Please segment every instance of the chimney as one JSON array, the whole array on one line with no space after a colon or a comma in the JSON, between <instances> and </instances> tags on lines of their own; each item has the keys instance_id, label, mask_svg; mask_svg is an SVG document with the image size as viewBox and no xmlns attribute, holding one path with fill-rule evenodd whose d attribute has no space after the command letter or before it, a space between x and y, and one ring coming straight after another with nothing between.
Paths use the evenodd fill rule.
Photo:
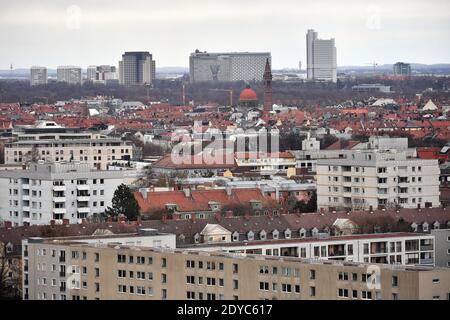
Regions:
<instances>
[{"instance_id":1,"label":"chimney","mask_svg":"<svg viewBox=\"0 0 450 320\"><path fill-rule=\"evenodd\" d=\"M11 229L12 227L12 221L4 221L4 227L7 229Z\"/></svg>"},{"instance_id":2,"label":"chimney","mask_svg":"<svg viewBox=\"0 0 450 320\"><path fill-rule=\"evenodd\" d=\"M190 198L191 196L191 190L188 186L188 188L184 188L183 191L186 198Z\"/></svg>"},{"instance_id":3,"label":"chimney","mask_svg":"<svg viewBox=\"0 0 450 320\"><path fill-rule=\"evenodd\" d=\"M216 212L215 214L215 218L219 223L221 220L221 213L220 212Z\"/></svg>"},{"instance_id":4,"label":"chimney","mask_svg":"<svg viewBox=\"0 0 450 320\"><path fill-rule=\"evenodd\" d=\"M51 226L55 226L56 224L55 220L51 220L50 223Z\"/></svg>"},{"instance_id":5,"label":"chimney","mask_svg":"<svg viewBox=\"0 0 450 320\"><path fill-rule=\"evenodd\" d=\"M228 196L231 196L232 192L232 190L231 186L227 185L226 188L226 192Z\"/></svg>"},{"instance_id":6,"label":"chimney","mask_svg":"<svg viewBox=\"0 0 450 320\"><path fill-rule=\"evenodd\" d=\"M231 210L227 210L225 214L226 217L233 217L233 211Z\"/></svg>"},{"instance_id":7,"label":"chimney","mask_svg":"<svg viewBox=\"0 0 450 320\"><path fill-rule=\"evenodd\" d=\"M167 220L167 215L165 214L163 214L161 218L162 223L165 224Z\"/></svg>"},{"instance_id":8,"label":"chimney","mask_svg":"<svg viewBox=\"0 0 450 320\"><path fill-rule=\"evenodd\" d=\"M63 225L69 225L69 219L63 219L62 222Z\"/></svg>"},{"instance_id":9,"label":"chimney","mask_svg":"<svg viewBox=\"0 0 450 320\"><path fill-rule=\"evenodd\" d=\"M191 216L191 221L194 222L195 222L196 218L196 214L194 212Z\"/></svg>"},{"instance_id":10,"label":"chimney","mask_svg":"<svg viewBox=\"0 0 450 320\"><path fill-rule=\"evenodd\" d=\"M141 194L142 195L143 199L147 199L147 188L140 188L139 191Z\"/></svg>"}]
</instances>

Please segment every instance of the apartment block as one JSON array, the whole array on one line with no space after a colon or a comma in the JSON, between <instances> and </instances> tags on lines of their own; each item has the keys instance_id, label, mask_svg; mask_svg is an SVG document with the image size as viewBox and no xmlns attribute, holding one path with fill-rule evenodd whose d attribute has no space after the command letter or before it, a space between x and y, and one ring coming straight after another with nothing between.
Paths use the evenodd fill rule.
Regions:
<instances>
[{"instance_id":1,"label":"apartment block","mask_svg":"<svg viewBox=\"0 0 450 320\"><path fill-rule=\"evenodd\" d=\"M61 223L65 220L69 223L77 223L95 214L100 214L110 205L115 190L123 181L123 171L108 171L91 169L88 164L76 163L31 163L26 170L10 170L0 172L0 187L3 191L0 195L0 201L2 208L0 216L3 221L10 221L15 226L40 224Z\"/></svg>"},{"instance_id":2,"label":"apartment block","mask_svg":"<svg viewBox=\"0 0 450 320\"><path fill-rule=\"evenodd\" d=\"M128 160L132 159L133 153L133 144L129 141L122 140L119 138L110 138L104 135L87 131L83 131L79 128L68 128L62 127L51 121L43 121L32 127L15 128L13 132L14 141L9 142L5 144L4 153L5 164L19 164L41 160L49 162L72 161L78 161L82 163L88 163L90 167L105 170L114 162L118 160Z\"/></svg>"},{"instance_id":3,"label":"apartment block","mask_svg":"<svg viewBox=\"0 0 450 320\"><path fill-rule=\"evenodd\" d=\"M45 67L34 66L30 68L30 85L32 86L39 85L43 85L47 84L48 79L47 76L47 68Z\"/></svg>"},{"instance_id":4,"label":"apartment block","mask_svg":"<svg viewBox=\"0 0 450 320\"><path fill-rule=\"evenodd\" d=\"M435 246L435 262L436 266L450 268L450 228L446 229L432 229L430 234L434 236L436 245Z\"/></svg>"},{"instance_id":5,"label":"apartment block","mask_svg":"<svg viewBox=\"0 0 450 320\"><path fill-rule=\"evenodd\" d=\"M270 241L267 232L263 229L259 235L260 241L236 242L238 234L229 232L229 236L234 240L227 243L206 243L190 246L188 250L219 251L233 253L272 256L285 256L336 261L346 261L362 263L378 263L396 265L407 265L412 266L417 265L434 266L435 249L434 242L434 236L429 234L397 233L375 234L312 238L291 238L290 229L286 229L282 238L279 230L273 229ZM306 230L300 230L300 235L302 231L306 237ZM212 236L204 235L205 239ZM252 235L248 235L251 240Z\"/></svg>"},{"instance_id":6,"label":"apartment block","mask_svg":"<svg viewBox=\"0 0 450 320\"><path fill-rule=\"evenodd\" d=\"M57 69L57 81L60 82L65 82L69 84L81 84L81 67L75 66L58 66Z\"/></svg>"},{"instance_id":7,"label":"apartment block","mask_svg":"<svg viewBox=\"0 0 450 320\"><path fill-rule=\"evenodd\" d=\"M401 208L440 207L439 194L439 166L437 160L426 160L407 157L406 151L390 150L361 150L352 152L339 159L317 159L317 196L319 209L332 211L349 209L354 210L371 210L379 208Z\"/></svg>"},{"instance_id":8,"label":"apartment block","mask_svg":"<svg viewBox=\"0 0 450 320\"><path fill-rule=\"evenodd\" d=\"M215 252L191 251L171 249L140 247L109 243L98 244L86 243L81 240L75 242L60 240L29 239L23 246L24 268L24 300L149 300L220 300L277 299L288 300L330 299L349 300L448 299L450 294L450 270L419 267L392 266L380 264L366 264L336 261L326 261L285 257L266 257Z\"/></svg>"}]
</instances>

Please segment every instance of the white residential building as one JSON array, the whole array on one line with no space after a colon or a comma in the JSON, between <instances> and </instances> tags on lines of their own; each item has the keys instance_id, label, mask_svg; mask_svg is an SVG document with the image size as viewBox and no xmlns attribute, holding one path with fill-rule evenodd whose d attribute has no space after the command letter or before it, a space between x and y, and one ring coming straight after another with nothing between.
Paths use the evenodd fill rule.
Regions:
<instances>
[{"instance_id":1,"label":"white residential building","mask_svg":"<svg viewBox=\"0 0 450 320\"><path fill-rule=\"evenodd\" d=\"M326 40L318 39L318 33L311 29L309 29L306 36L307 48L307 79L314 81L328 81L337 82L337 69L336 54L335 39L333 38Z\"/></svg>"},{"instance_id":2,"label":"white residential building","mask_svg":"<svg viewBox=\"0 0 450 320\"><path fill-rule=\"evenodd\" d=\"M30 84L31 86L38 85L43 85L47 84L47 67L42 67L34 66L30 68Z\"/></svg>"},{"instance_id":3,"label":"white residential building","mask_svg":"<svg viewBox=\"0 0 450 320\"><path fill-rule=\"evenodd\" d=\"M291 238L292 231L288 229L284 230L261 230L259 235L263 240L242 243L236 240L240 238L234 232L231 236L232 241L225 243L221 241L197 244L187 248L188 250L219 251L241 254L255 254L273 256L287 256L314 259L347 261L365 263L377 263L399 265L424 265L435 266L434 253L434 236L427 234L399 233L377 234L366 234L318 238ZM273 235L270 240L266 240L269 232ZM284 233L282 239L280 233Z\"/></svg>"},{"instance_id":4,"label":"white residential building","mask_svg":"<svg viewBox=\"0 0 450 320\"><path fill-rule=\"evenodd\" d=\"M57 81L60 82L65 82L71 84L81 84L81 67L73 66L58 66L57 69Z\"/></svg>"},{"instance_id":5,"label":"white residential building","mask_svg":"<svg viewBox=\"0 0 450 320\"><path fill-rule=\"evenodd\" d=\"M360 150L347 154L342 159L317 159L317 200L319 209L332 211L346 208L354 210L370 210L374 209L399 206L405 208L430 207L436 207L440 206L439 176L440 172L437 160L426 160L407 157L406 151L388 150Z\"/></svg>"},{"instance_id":6,"label":"white residential building","mask_svg":"<svg viewBox=\"0 0 450 320\"><path fill-rule=\"evenodd\" d=\"M90 168L98 168L104 170L115 161L120 160L131 160L133 153L133 147L131 142L122 140L118 138L110 138L106 136L82 130L78 128L67 128L60 126L53 122L49 121L43 121L32 127L27 127L15 128L13 132L14 141L5 144L4 154L5 164L20 164L35 160L53 161L57 162L62 161L77 161L89 164Z\"/></svg>"},{"instance_id":7,"label":"white residential building","mask_svg":"<svg viewBox=\"0 0 450 320\"><path fill-rule=\"evenodd\" d=\"M111 171L91 170L87 164L73 163L33 163L25 170L0 171L0 188L4 191L0 193L0 216L3 221L10 221L17 227L25 224L34 225L50 224L53 219L57 223L62 223L65 218L71 223L79 223L83 219L93 215L102 213L111 203L115 190L123 181L123 171Z\"/></svg>"}]
</instances>

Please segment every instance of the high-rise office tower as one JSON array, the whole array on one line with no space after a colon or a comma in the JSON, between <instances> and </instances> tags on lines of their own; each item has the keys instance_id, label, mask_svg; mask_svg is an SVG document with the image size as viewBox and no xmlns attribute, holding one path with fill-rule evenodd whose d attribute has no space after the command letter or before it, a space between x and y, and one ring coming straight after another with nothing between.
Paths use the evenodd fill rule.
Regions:
<instances>
[{"instance_id":1,"label":"high-rise office tower","mask_svg":"<svg viewBox=\"0 0 450 320\"><path fill-rule=\"evenodd\" d=\"M328 40L318 39L318 34L313 29L309 29L306 36L307 50L307 79L314 81L328 81L337 82L337 73L336 50L334 37Z\"/></svg>"},{"instance_id":2,"label":"high-rise office tower","mask_svg":"<svg viewBox=\"0 0 450 320\"><path fill-rule=\"evenodd\" d=\"M407 76L407 77L411 76L411 65L407 63L400 62L396 62L393 67L393 71L396 76Z\"/></svg>"},{"instance_id":3,"label":"high-rise office tower","mask_svg":"<svg viewBox=\"0 0 450 320\"><path fill-rule=\"evenodd\" d=\"M42 67L34 66L30 68L30 86L39 85L47 84L47 69L46 67Z\"/></svg>"},{"instance_id":4,"label":"high-rise office tower","mask_svg":"<svg viewBox=\"0 0 450 320\"><path fill-rule=\"evenodd\" d=\"M57 69L57 81L60 82L65 82L71 84L81 84L81 67L73 66L58 66Z\"/></svg>"},{"instance_id":5,"label":"high-rise office tower","mask_svg":"<svg viewBox=\"0 0 450 320\"><path fill-rule=\"evenodd\" d=\"M267 59L271 62L271 55L268 51L263 53L249 52L215 53L201 52L197 50L190 55L190 82L221 81L227 82L234 81L263 81L263 77Z\"/></svg>"},{"instance_id":6,"label":"high-rise office tower","mask_svg":"<svg viewBox=\"0 0 450 320\"><path fill-rule=\"evenodd\" d=\"M126 52L122 55L122 59L119 63L119 80L120 84L127 85L136 85L151 84L155 79L155 62L152 58L152 55L148 52Z\"/></svg>"},{"instance_id":7,"label":"high-rise office tower","mask_svg":"<svg viewBox=\"0 0 450 320\"><path fill-rule=\"evenodd\" d=\"M97 68L95 65L92 65L87 67L87 80L90 81L94 81L96 80L96 76Z\"/></svg>"}]
</instances>

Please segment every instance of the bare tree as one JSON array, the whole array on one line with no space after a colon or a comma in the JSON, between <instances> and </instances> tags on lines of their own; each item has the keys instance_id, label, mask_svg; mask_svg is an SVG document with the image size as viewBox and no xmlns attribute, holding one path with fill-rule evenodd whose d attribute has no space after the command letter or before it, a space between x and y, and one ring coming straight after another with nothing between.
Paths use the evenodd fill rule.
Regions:
<instances>
[{"instance_id":1,"label":"bare tree","mask_svg":"<svg viewBox=\"0 0 450 320\"><path fill-rule=\"evenodd\" d=\"M12 250L9 250L7 245L0 242L0 300L7 299L20 299L20 285L21 279L19 276L21 273L21 269L20 265L17 260L14 256Z\"/></svg>"}]
</instances>

